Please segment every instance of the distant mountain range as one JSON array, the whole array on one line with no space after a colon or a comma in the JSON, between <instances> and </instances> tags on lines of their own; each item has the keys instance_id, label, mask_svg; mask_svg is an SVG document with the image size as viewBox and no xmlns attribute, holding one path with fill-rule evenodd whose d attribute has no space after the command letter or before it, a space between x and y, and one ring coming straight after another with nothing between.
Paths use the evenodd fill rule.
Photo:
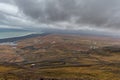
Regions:
<instances>
[{"instance_id":1,"label":"distant mountain range","mask_svg":"<svg viewBox=\"0 0 120 80\"><path fill-rule=\"evenodd\" d=\"M87 36L85 35L90 36L103 36L106 37L104 36L115 37L120 37L120 35L118 34L114 34L109 32L103 31L89 30L65 30L55 29L51 29L43 28L43 30L42 28L43 32L52 33L65 34L69 34L82 35Z\"/></svg>"}]
</instances>

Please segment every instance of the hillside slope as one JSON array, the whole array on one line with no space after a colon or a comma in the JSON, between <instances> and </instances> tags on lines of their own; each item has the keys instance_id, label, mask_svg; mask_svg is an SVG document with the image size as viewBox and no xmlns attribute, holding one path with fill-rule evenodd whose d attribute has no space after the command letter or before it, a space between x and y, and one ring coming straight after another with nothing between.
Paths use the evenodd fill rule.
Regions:
<instances>
[{"instance_id":1,"label":"hillside slope","mask_svg":"<svg viewBox=\"0 0 120 80\"><path fill-rule=\"evenodd\" d=\"M6 45L1 45L0 48L0 61L1 69L5 68L4 69L0 75L1 78L3 74L7 76L12 76L13 80L21 80L21 78L25 78L23 80L27 78L29 79L38 80L43 77L43 80L51 79L60 80L87 80L110 80L111 78L114 80L119 80L120 71L119 66L120 68L120 58L119 60L120 54L120 40L116 38L105 37L87 36L72 35L54 34L47 34L49 35L40 36L32 38L21 40L16 43L18 44L14 46ZM24 76L20 75L22 74L26 75ZM6 66L8 67L6 70Z\"/></svg>"}]
</instances>

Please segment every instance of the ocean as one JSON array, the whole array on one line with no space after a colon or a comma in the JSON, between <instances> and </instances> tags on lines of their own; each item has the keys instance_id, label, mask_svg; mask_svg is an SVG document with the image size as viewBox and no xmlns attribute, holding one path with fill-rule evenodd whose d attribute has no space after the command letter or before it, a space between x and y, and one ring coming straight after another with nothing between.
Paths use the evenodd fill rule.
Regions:
<instances>
[{"instance_id":1,"label":"ocean","mask_svg":"<svg viewBox=\"0 0 120 80\"><path fill-rule=\"evenodd\" d=\"M22 32L18 31L20 32L0 32L0 39L8 38L17 37L24 36L35 33L33 32L26 32L20 31Z\"/></svg>"}]
</instances>

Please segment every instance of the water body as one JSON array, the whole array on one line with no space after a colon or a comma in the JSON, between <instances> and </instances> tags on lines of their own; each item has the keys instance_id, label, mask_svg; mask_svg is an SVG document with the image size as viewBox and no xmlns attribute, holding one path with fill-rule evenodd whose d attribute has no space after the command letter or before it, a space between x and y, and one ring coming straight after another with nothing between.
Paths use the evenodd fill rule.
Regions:
<instances>
[{"instance_id":1,"label":"water body","mask_svg":"<svg viewBox=\"0 0 120 80\"><path fill-rule=\"evenodd\" d=\"M30 34L34 34L36 32L26 32L20 31L22 32L18 31L20 32L0 32L0 39L9 38L16 37L25 36Z\"/></svg>"}]
</instances>

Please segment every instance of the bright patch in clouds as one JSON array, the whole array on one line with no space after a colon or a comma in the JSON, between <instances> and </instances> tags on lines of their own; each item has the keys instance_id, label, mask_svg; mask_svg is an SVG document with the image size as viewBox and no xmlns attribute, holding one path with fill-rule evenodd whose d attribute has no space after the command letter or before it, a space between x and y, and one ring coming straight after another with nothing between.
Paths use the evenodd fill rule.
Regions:
<instances>
[{"instance_id":1,"label":"bright patch in clouds","mask_svg":"<svg viewBox=\"0 0 120 80\"><path fill-rule=\"evenodd\" d=\"M16 15L19 10L18 10L17 6L12 5L10 4L4 3L0 3L0 12L2 12L7 13L12 15Z\"/></svg>"}]
</instances>

